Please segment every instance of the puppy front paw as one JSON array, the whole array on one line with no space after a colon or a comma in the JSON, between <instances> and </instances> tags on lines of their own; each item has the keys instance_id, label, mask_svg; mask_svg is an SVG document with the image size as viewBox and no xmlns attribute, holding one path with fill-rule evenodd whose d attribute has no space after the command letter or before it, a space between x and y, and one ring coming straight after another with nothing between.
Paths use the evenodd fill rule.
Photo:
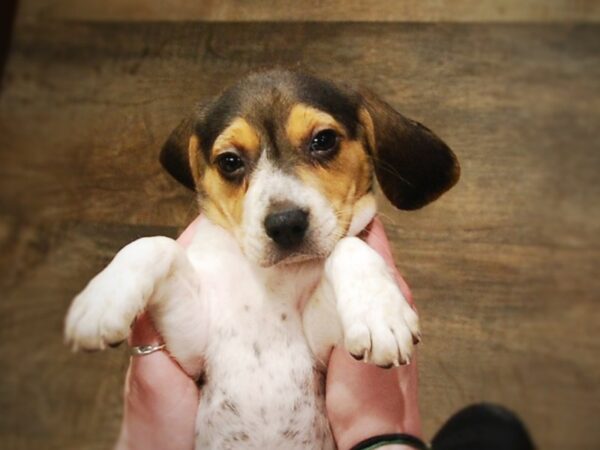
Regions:
<instances>
[{"instance_id":1,"label":"puppy front paw","mask_svg":"<svg viewBox=\"0 0 600 450\"><path fill-rule=\"evenodd\" d=\"M390 367L410 363L414 344L420 341L419 319L417 315L402 294L384 260L364 242L357 238L345 238L338 244L326 266L328 277L332 282L337 300L338 310L343 328L345 347L357 359L372 363L382 367Z\"/></svg>"},{"instance_id":2,"label":"puppy front paw","mask_svg":"<svg viewBox=\"0 0 600 450\"><path fill-rule=\"evenodd\" d=\"M411 358L414 344L420 341L419 321L417 316L395 285L382 289L380 285L375 292L362 286L357 288L354 293L349 293L344 302L346 306L342 314L342 320L344 331L344 340L346 348L354 358L386 368L408 364Z\"/></svg>"},{"instance_id":3,"label":"puppy front paw","mask_svg":"<svg viewBox=\"0 0 600 450\"><path fill-rule=\"evenodd\" d=\"M131 324L144 305L144 291L135 280L114 270L110 266L95 277L74 300L68 312L65 323L65 341L74 351L81 350L89 351L102 350L109 346L116 346L129 336Z\"/></svg>"}]
</instances>

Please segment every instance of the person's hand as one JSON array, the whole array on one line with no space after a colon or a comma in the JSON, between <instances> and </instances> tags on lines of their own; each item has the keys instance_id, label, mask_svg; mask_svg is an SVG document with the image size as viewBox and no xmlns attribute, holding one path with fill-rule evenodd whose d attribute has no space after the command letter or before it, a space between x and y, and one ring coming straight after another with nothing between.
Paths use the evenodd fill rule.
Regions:
<instances>
[{"instance_id":1,"label":"person's hand","mask_svg":"<svg viewBox=\"0 0 600 450\"><path fill-rule=\"evenodd\" d=\"M406 433L421 437L421 422L417 397L417 360L415 352L408 366L390 369L383 369L354 360L341 345L334 349L328 367L326 391L326 401L328 416L339 450L346 450L366 439L379 435L391 433ZM395 267L388 240L380 220L376 218L362 235L366 242L381 255L395 274L397 282L405 298L413 305L413 300L408 286ZM385 446L386 450L405 448L400 446Z\"/></svg>"},{"instance_id":2,"label":"person's hand","mask_svg":"<svg viewBox=\"0 0 600 450\"><path fill-rule=\"evenodd\" d=\"M120 433L115 450L156 450L173 449L182 450L194 448L196 415L199 403L199 391L196 384L166 352L160 351L141 357L132 357L125 381L124 398L124 414ZM130 342L131 346L161 343L161 339L147 315L143 314L136 321L133 327ZM184 247L189 245L195 232L199 219L196 219L177 240Z\"/></svg>"},{"instance_id":3,"label":"person's hand","mask_svg":"<svg viewBox=\"0 0 600 450\"><path fill-rule=\"evenodd\" d=\"M385 433L402 432L420 436L421 426L417 400L417 382L416 359L413 355L410 366L387 370L356 361L340 346L333 351L328 369L326 399L329 420L339 449L344 450L367 438ZM195 383L166 352L156 352L143 357L133 357L128 372L125 385L125 406L121 432L116 446L116 450L161 450L167 448L194 449L195 420L200 398L200 394ZM395 268L388 241L380 221L376 218L364 234L366 242L383 256L390 267L394 268L398 283L405 297L412 303L412 298L408 287ZM130 341L130 345L158 344L162 341L146 315L142 315L135 323ZM189 245L195 231L198 219L187 228L178 241L183 246Z\"/></svg>"}]
</instances>

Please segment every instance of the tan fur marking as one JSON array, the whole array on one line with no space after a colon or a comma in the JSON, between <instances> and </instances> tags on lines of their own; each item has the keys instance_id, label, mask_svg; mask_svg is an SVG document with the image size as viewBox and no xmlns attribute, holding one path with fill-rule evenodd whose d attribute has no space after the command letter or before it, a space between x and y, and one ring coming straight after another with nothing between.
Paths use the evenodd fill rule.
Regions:
<instances>
[{"instance_id":1,"label":"tan fur marking","mask_svg":"<svg viewBox=\"0 0 600 450\"><path fill-rule=\"evenodd\" d=\"M247 178L240 185L223 179L217 168L211 165L199 176L202 195L201 207L204 213L214 222L236 233L242 221L244 195L247 189ZM234 149L244 154L247 159L254 160L258 159L260 148L260 139L258 133L245 119L238 116L216 139L210 155L213 159L220 154Z\"/></svg>"},{"instance_id":2,"label":"tan fur marking","mask_svg":"<svg viewBox=\"0 0 600 450\"><path fill-rule=\"evenodd\" d=\"M359 120L365 130L368 143L370 148L372 152L375 152L376 148L375 134L374 125L372 118L369 112L363 107L361 107L358 114Z\"/></svg>"},{"instance_id":3,"label":"tan fur marking","mask_svg":"<svg viewBox=\"0 0 600 450\"><path fill-rule=\"evenodd\" d=\"M338 224L340 235L345 234L351 222L354 204L369 191L372 180L372 165L363 144L359 141L341 141L338 156L324 166L305 166L298 169L298 175L305 183L318 189L331 203L338 217Z\"/></svg>"},{"instance_id":4,"label":"tan fur marking","mask_svg":"<svg viewBox=\"0 0 600 450\"><path fill-rule=\"evenodd\" d=\"M233 232L237 232L242 220L244 195L247 189L247 181L245 180L239 185L225 181L216 168L210 167L205 172L201 180L203 196L201 204L202 210L212 221Z\"/></svg>"},{"instance_id":5,"label":"tan fur marking","mask_svg":"<svg viewBox=\"0 0 600 450\"><path fill-rule=\"evenodd\" d=\"M260 147L260 138L256 131L245 119L238 117L217 137L213 146L212 153L213 157L233 147L241 151L246 153L249 158L253 159L257 158Z\"/></svg>"},{"instance_id":6,"label":"tan fur marking","mask_svg":"<svg viewBox=\"0 0 600 450\"><path fill-rule=\"evenodd\" d=\"M198 187L201 179L201 172L202 172L199 159L200 145L198 136L192 135L190 138L188 146L188 154L191 172L195 182L196 187Z\"/></svg>"},{"instance_id":7,"label":"tan fur marking","mask_svg":"<svg viewBox=\"0 0 600 450\"><path fill-rule=\"evenodd\" d=\"M286 123L286 131L288 138L294 147L299 147L319 129L325 129L329 128L334 130L345 137L344 127L340 124L330 115L313 107L301 103L294 106L291 110Z\"/></svg>"}]
</instances>

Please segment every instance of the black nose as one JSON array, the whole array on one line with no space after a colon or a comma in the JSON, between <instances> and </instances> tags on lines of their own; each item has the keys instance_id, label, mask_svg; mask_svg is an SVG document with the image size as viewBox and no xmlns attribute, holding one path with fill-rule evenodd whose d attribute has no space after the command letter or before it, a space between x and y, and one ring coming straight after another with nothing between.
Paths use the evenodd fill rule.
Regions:
<instances>
[{"instance_id":1,"label":"black nose","mask_svg":"<svg viewBox=\"0 0 600 450\"><path fill-rule=\"evenodd\" d=\"M264 222L265 229L268 236L281 247L286 249L291 248L299 244L303 239L306 233L308 226L308 213L300 209L289 209L272 213L267 216Z\"/></svg>"}]
</instances>

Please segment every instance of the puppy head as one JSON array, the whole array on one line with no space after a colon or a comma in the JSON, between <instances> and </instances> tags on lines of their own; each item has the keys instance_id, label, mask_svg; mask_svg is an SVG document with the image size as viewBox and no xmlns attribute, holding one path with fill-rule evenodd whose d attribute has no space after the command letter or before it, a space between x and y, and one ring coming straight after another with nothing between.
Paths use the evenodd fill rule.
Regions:
<instances>
[{"instance_id":1,"label":"puppy head","mask_svg":"<svg viewBox=\"0 0 600 450\"><path fill-rule=\"evenodd\" d=\"M399 209L417 209L432 201L455 184L459 175L459 166L451 150L427 128L401 115L371 93L361 92L304 74L285 71L270 71L251 75L240 81L215 98L201 105L173 131L162 149L161 163L173 177L198 193L202 210L210 219L231 231L236 237L247 257L263 266L327 257L339 239L349 233L358 232L374 214L372 190L374 173L386 197Z\"/></svg>"}]
</instances>

